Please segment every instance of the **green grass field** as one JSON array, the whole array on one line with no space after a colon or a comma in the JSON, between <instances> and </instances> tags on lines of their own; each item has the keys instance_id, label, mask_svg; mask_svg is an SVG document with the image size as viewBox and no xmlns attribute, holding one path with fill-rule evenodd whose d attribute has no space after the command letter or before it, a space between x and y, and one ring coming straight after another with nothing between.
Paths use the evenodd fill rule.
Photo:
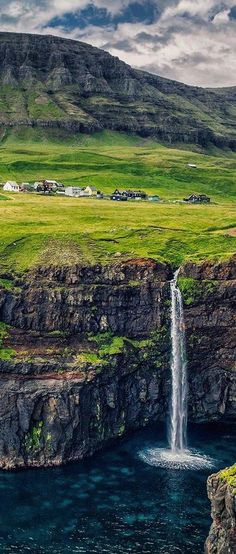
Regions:
<instances>
[{"instance_id":1,"label":"green grass field","mask_svg":"<svg viewBox=\"0 0 236 554\"><path fill-rule=\"evenodd\" d=\"M224 258L233 255L236 250L236 155L229 151L191 151L189 147L169 148L152 141L111 132L99 133L91 137L83 135L73 139L52 135L40 130L22 130L4 135L0 147L0 180L34 181L44 178L60 180L66 184L95 185L106 193L110 193L116 188L140 188L149 193L158 194L162 201L158 203L142 202L117 203L106 200L76 199L42 196L34 194L0 194L1 234L0 243L1 273L11 270L22 271L36 264L68 265L82 261L108 263L117 254L121 259L137 256L147 256L170 262L176 266L187 259L200 260L207 258ZM192 192L209 194L212 200L212 205L187 205L176 202ZM197 169L192 170L187 167L187 163L197 164Z\"/></svg>"}]
</instances>

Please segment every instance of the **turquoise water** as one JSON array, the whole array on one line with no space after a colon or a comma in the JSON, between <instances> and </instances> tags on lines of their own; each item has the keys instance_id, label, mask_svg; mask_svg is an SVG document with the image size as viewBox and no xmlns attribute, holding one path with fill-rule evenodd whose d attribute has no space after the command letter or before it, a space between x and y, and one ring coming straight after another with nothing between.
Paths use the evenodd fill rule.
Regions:
<instances>
[{"instance_id":1,"label":"turquoise water","mask_svg":"<svg viewBox=\"0 0 236 554\"><path fill-rule=\"evenodd\" d=\"M165 429L152 428L138 433L133 437L106 451L97 455L88 461L61 468L10 473L0 473L0 500L1 512L0 535L0 553L63 554L69 553L92 554L202 554L204 541L208 533L210 522L210 507L206 494L206 478L209 473L232 463L236 460L236 432L232 428L215 426L202 426L189 429L191 447L213 460L211 469L203 468L196 470L152 466L144 461L145 455L151 450L158 448L166 448Z\"/></svg>"}]
</instances>

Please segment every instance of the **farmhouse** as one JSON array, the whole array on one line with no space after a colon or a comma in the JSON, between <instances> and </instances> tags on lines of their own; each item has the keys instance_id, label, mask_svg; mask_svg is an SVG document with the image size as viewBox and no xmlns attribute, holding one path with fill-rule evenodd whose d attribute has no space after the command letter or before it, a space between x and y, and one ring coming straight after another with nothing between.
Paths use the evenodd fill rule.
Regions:
<instances>
[{"instance_id":1,"label":"farmhouse","mask_svg":"<svg viewBox=\"0 0 236 554\"><path fill-rule=\"evenodd\" d=\"M113 195L118 195L126 198L127 199L133 199L138 200L145 199L147 198L147 194L144 192L140 190L130 190L130 189L123 191L116 189Z\"/></svg>"},{"instance_id":2,"label":"farmhouse","mask_svg":"<svg viewBox=\"0 0 236 554\"><path fill-rule=\"evenodd\" d=\"M44 180L43 182L45 186L49 189L54 190L52 189L57 189L58 185L58 182L54 180Z\"/></svg>"},{"instance_id":3,"label":"farmhouse","mask_svg":"<svg viewBox=\"0 0 236 554\"><path fill-rule=\"evenodd\" d=\"M64 184L60 183L58 183L56 193L59 194L65 194L65 192L66 188L65 188Z\"/></svg>"},{"instance_id":4,"label":"farmhouse","mask_svg":"<svg viewBox=\"0 0 236 554\"><path fill-rule=\"evenodd\" d=\"M129 191L125 191L125 195L126 193L128 197L132 199L141 199L143 200L147 198L147 194L143 191L139 190L127 190Z\"/></svg>"},{"instance_id":5,"label":"farmhouse","mask_svg":"<svg viewBox=\"0 0 236 554\"><path fill-rule=\"evenodd\" d=\"M80 193L80 195L78 196L83 197L87 197L87 199L90 195L88 192L87 193L85 187L82 187Z\"/></svg>"},{"instance_id":6,"label":"farmhouse","mask_svg":"<svg viewBox=\"0 0 236 554\"><path fill-rule=\"evenodd\" d=\"M31 184L27 182L23 182L20 186L20 191L25 192L31 192L33 189L33 185L29 185Z\"/></svg>"},{"instance_id":7,"label":"farmhouse","mask_svg":"<svg viewBox=\"0 0 236 554\"><path fill-rule=\"evenodd\" d=\"M118 201L126 201L128 200L127 196L126 196L118 191L115 191L110 197L111 200Z\"/></svg>"},{"instance_id":8,"label":"farmhouse","mask_svg":"<svg viewBox=\"0 0 236 554\"><path fill-rule=\"evenodd\" d=\"M97 196L97 190L95 186L88 186L83 190L84 194L82 195L87 196Z\"/></svg>"},{"instance_id":9,"label":"farmhouse","mask_svg":"<svg viewBox=\"0 0 236 554\"><path fill-rule=\"evenodd\" d=\"M210 203L210 197L204 194L193 194L187 198L184 199L185 202L192 203Z\"/></svg>"},{"instance_id":10,"label":"farmhouse","mask_svg":"<svg viewBox=\"0 0 236 554\"><path fill-rule=\"evenodd\" d=\"M33 185L34 190L39 190L40 188L43 189L43 181L36 181Z\"/></svg>"},{"instance_id":11,"label":"farmhouse","mask_svg":"<svg viewBox=\"0 0 236 554\"><path fill-rule=\"evenodd\" d=\"M16 182L12 181L7 181L3 187L3 190L9 192L20 192L20 187Z\"/></svg>"},{"instance_id":12,"label":"farmhouse","mask_svg":"<svg viewBox=\"0 0 236 554\"><path fill-rule=\"evenodd\" d=\"M82 189L80 187L76 187L70 186L65 188L65 195L71 197L80 197Z\"/></svg>"}]
</instances>

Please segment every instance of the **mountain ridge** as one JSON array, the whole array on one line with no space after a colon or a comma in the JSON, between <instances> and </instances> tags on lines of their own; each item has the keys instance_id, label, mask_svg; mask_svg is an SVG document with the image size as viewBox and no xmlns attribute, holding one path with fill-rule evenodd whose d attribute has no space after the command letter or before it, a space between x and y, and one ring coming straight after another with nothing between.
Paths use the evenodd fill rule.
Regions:
<instances>
[{"instance_id":1,"label":"mountain ridge","mask_svg":"<svg viewBox=\"0 0 236 554\"><path fill-rule=\"evenodd\" d=\"M81 132L91 133L105 129L135 133L145 137L153 137L168 143L184 142L205 145L212 143L220 147L236 148L236 87L213 89L206 89L188 85L133 68L107 52L82 42L49 35L36 35L17 33L0 32L0 129L21 126L57 127L74 133Z\"/></svg>"}]
</instances>

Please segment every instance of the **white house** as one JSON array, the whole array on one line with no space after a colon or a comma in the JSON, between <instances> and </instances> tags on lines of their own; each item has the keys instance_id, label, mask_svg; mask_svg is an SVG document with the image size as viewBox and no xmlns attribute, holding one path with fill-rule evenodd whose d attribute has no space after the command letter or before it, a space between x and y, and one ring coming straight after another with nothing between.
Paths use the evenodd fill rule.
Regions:
<instances>
[{"instance_id":1,"label":"white house","mask_svg":"<svg viewBox=\"0 0 236 554\"><path fill-rule=\"evenodd\" d=\"M82 189L80 187L76 187L70 186L65 188L65 195L71 197L79 197Z\"/></svg>"},{"instance_id":2,"label":"white house","mask_svg":"<svg viewBox=\"0 0 236 554\"><path fill-rule=\"evenodd\" d=\"M38 187L42 187L43 185L43 181L36 181L33 186L34 190L37 190Z\"/></svg>"},{"instance_id":3,"label":"white house","mask_svg":"<svg viewBox=\"0 0 236 554\"><path fill-rule=\"evenodd\" d=\"M16 182L12 181L7 181L3 187L3 190L9 192L20 192L20 187Z\"/></svg>"},{"instance_id":4,"label":"white house","mask_svg":"<svg viewBox=\"0 0 236 554\"><path fill-rule=\"evenodd\" d=\"M80 197L89 197L90 195L87 190L87 193L86 190L84 187L83 187L80 192Z\"/></svg>"},{"instance_id":5,"label":"white house","mask_svg":"<svg viewBox=\"0 0 236 554\"><path fill-rule=\"evenodd\" d=\"M96 196L97 194L97 190L95 186L87 186L84 190L84 195L89 196Z\"/></svg>"},{"instance_id":6,"label":"white house","mask_svg":"<svg viewBox=\"0 0 236 554\"><path fill-rule=\"evenodd\" d=\"M53 186L57 186L58 184L58 182L54 180L47 180L47 178L44 182L45 184L52 187Z\"/></svg>"}]
</instances>

